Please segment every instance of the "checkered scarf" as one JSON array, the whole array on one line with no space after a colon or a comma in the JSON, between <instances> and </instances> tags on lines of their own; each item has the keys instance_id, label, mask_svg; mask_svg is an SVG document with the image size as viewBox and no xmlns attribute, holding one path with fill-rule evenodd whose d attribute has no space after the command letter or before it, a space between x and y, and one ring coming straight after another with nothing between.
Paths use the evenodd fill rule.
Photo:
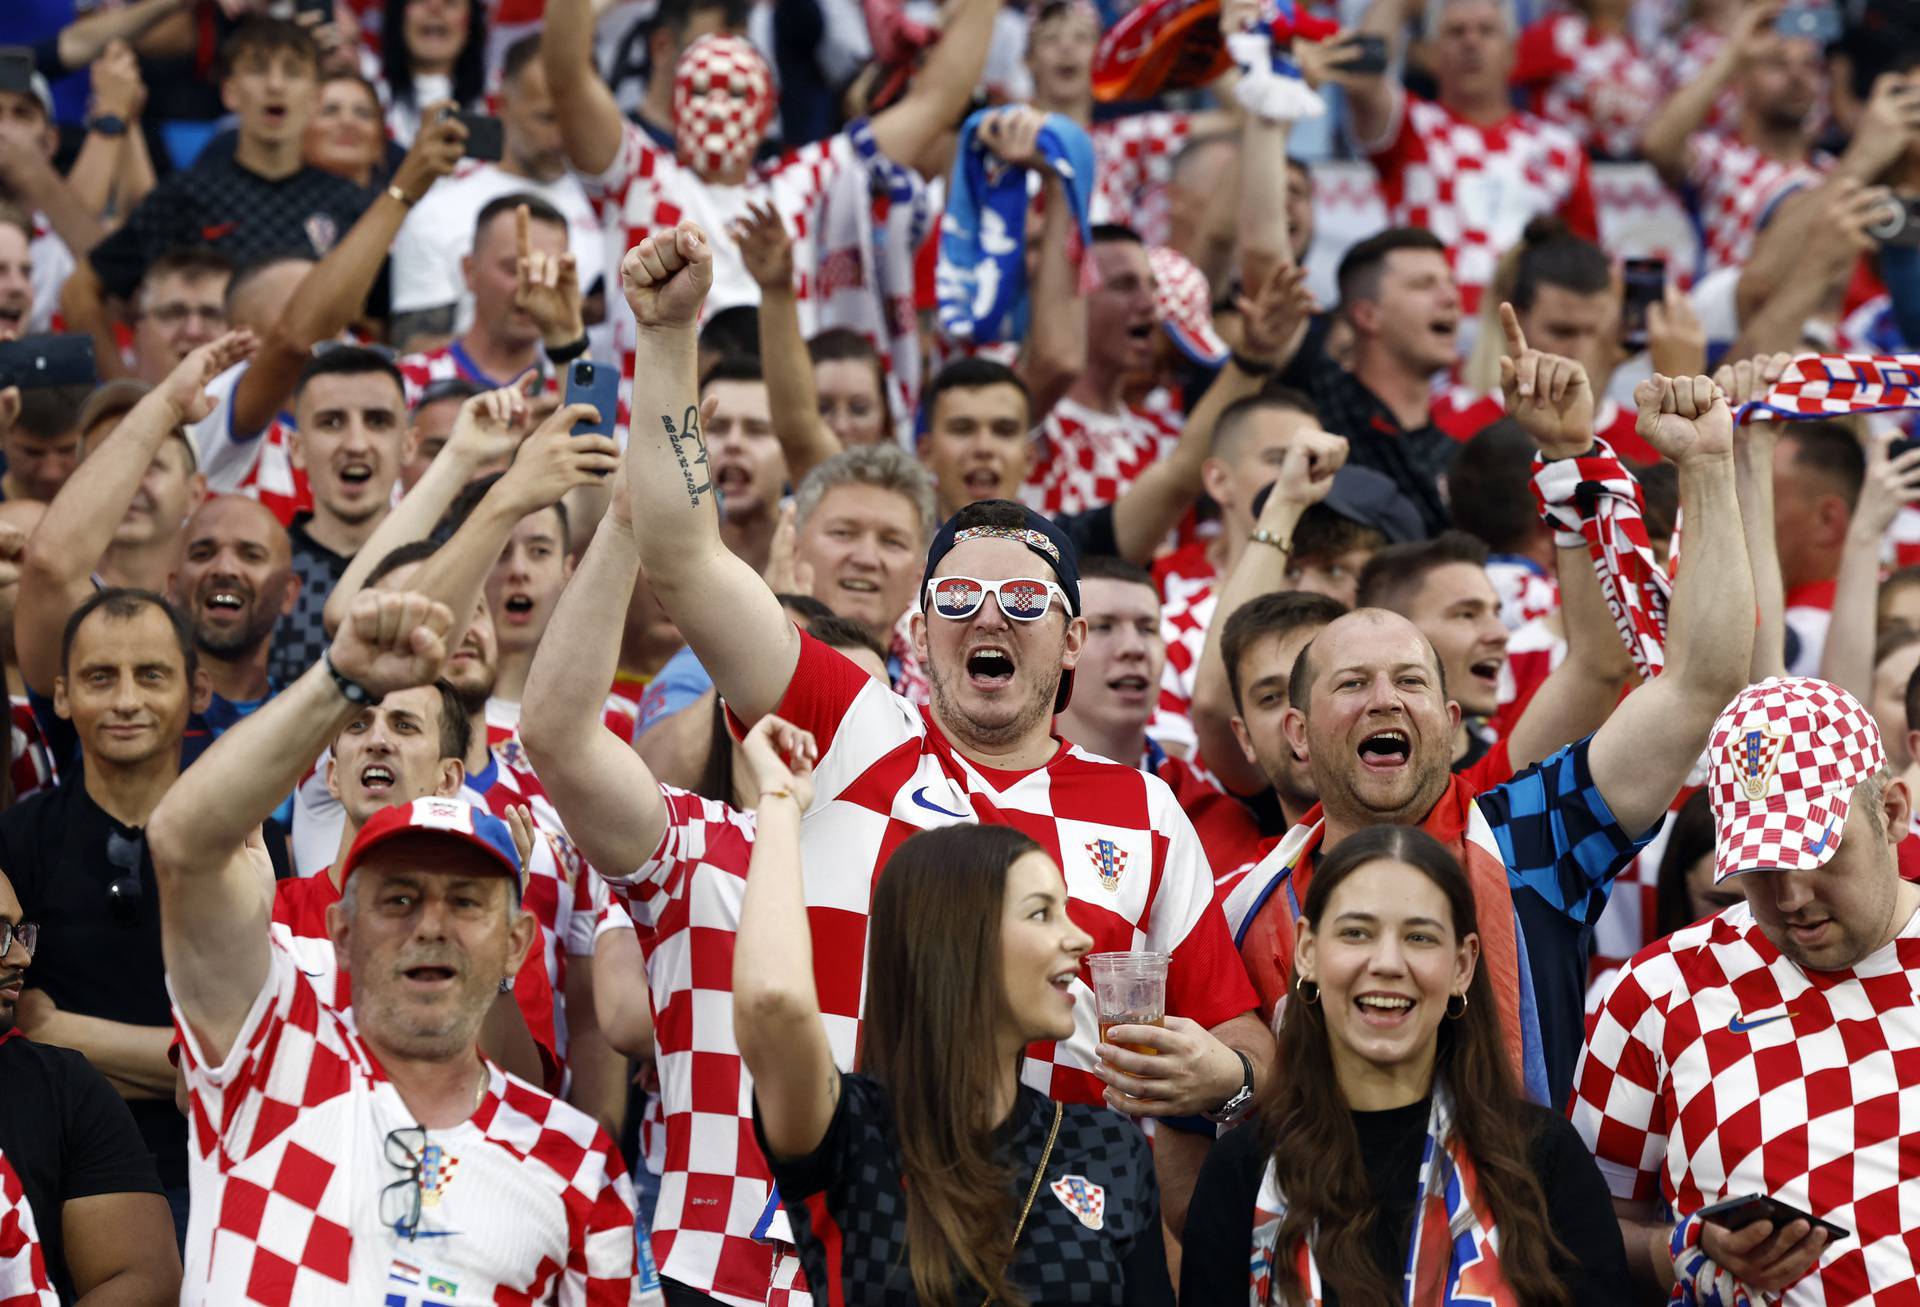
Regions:
<instances>
[{"instance_id":1,"label":"checkered scarf","mask_svg":"<svg viewBox=\"0 0 1920 1307\"><path fill-rule=\"evenodd\" d=\"M732 172L750 163L770 125L775 108L772 76L764 59L748 40L736 36L716 34L698 38L681 56L675 68L672 105L677 158L704 179Z\"/></svg>"},{"instance_id":2,"label":"checkered scarf","mask_svg":"<svg viewBox=\"0 0 1920 1307\"><path fill-rule=\"evenodd\" d=\"M1410 1307L1444 1307L1469 1303L1492 1307L1515 1307L1516 1300L1500 1269L1497 1227L1479 1192L1475 1167L1452 1128L1452 1104L1446 1085L1435 1083L1402 1285L1402 1301ZM1272 1279L1279 1252L1276 1239L1287 1208L1285 1195L1280 1192L1273 1160L1268 1159L1254 1210L1249 1303L1259 1307L1274 1301ZM1324 1291L1309 1239L1296 1252L1296 1273L1315 1307L1323 1302Z\"/></svg>"},{"instance_id":3,"label":"checkered scarf","mask_svg":"<svg viewBox=\"0 0 1920 1307\"><path fill-rule=\"evenodd\" d=\"M1596 438L1593 448L1581 457L1548 461L1536 454L1532 489L1541 517L1555 529L1556 544L1563 549L1585 546L1590 550L1598 578L1624 641L1643 680L1657 676L1664 667L1664 646L1672 582L1654 555L1644 521L1640 485L1606 441Z\"/></svg>"},{"instance_id":4,"label":"checkered scarf","mask_svg":"<svg viewBox=\"0 0 1920 1307\"><path fill-rule=\"evenodd\" d=\"M1739 409L1738 420L1780 418L1790 420L1920 409L1920 354L1808 354L1795 357L1764 399L1747 403Z\"/></svg>"},{"instance_id":5,"label":"checkered scarf","mask_svg":"<svg viewBox=\"0 0 1920 1307\"><path fill-rule=\"evenodd\" d=\"M939 241L936 281L939 326L951 340L979 344L1024 339L1027 324L1026 225L1030 191L1028 170L1008 165L992 154L978 136L988 109L972 113L963 124L949 185ZM1070 242L1070 256L1080 260L1091 242L1090 209L1095 182L1095 158L1091 139L1083 128L1060 114L1049 114L1036 136L1036 147L1061 182L1077 226L1078 241ZM1087 264L1082 260L1083 290Z\"/></svg>"},{"instance_id":6,"label":"checkered scarf","mask_svg":"<svg viewBox=\"0 0 1920 1307\"><path fill-rule=\"evenodd\" d=\"M1676 1278L1668 1300L1670 1307L1754 1307L1753 1299L1732 1274L1712 1261L1704 1252L1700 1243L1702 1221L1696 1212L1677 1222L1669 1244Z\"/></svg>"}]
</instances>

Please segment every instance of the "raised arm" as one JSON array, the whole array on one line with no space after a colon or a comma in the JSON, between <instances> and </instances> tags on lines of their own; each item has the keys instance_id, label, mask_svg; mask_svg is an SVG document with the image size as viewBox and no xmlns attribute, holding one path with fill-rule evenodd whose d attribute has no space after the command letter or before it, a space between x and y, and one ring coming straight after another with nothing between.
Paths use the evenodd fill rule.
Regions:
<instances>
[{"instance_id":1,"label":"raised arm","mask_svg":"<svg viewBox=\"0 0 1920 1307\"><path fill-rule=\"evenodd\" d=\"M44 215L48 224L80 261L104 236L97 211L89 205L79 190L58 172L51 161L34 143L0 137L0 181L29 208Z\"/></svg>"},{"instance_id":2,"label":"raised arm","mask_svg":"<svg viewBox=\"0 0 1920 1307\"><path fill-rule=\"evenodd\" d=\"M1611 715L1633 666L1614 622L1584 541L1578 547L1558 547L1556 558L1568 652L1515 724L1507 742L1514 770L1530 766L1598 728ZM1499 310L1508 348L1499 365L1506 409L1525 429L1548 461L1581 456L1592 445L1595 396L1585 369L1572 359L1530 349L1512 306L1504 303Z\"/></svg>"},{"instance_id":3,"label":"raised arm","mask_svg":"<svg viewBox=\"0 0 1920 1307\"><path fill-rule=\"evenodd\" d=\"M541 55L565 152L575 171L592 178L605 172L613 163L624 138L625 120L612 93L593 64L594 14L590 0L548 0L541 37ZM672 76L672 70L656 70L656 75Z\"/></svg>"},{"instance_id":4,"label":"raised arm","mask_svg":"<svg viewBox=\"0 0 1920 1307\"><path fill-rule=\"evenodd\" d=\"M1235 227L1240 270L1245 287L1263 287L1276 272L1296 263L1287 217L1287 152L1291 123L1246 114L1241 131L1241 155L1238 173L1238 204Z\"/></svg>"},{"instance_id":5,"label":"raised arm","mask_svg":"<svg viewBox=\"0 0 1920 1307\"><path fill-rule=\"evenodd\" d=\"M1753 52L1756 43L1771 39L1773 21L1780 9L1779 0L1762 0L1740 6L1727 39L1703 72L1666 99L1648 121L1641 135L1641 153L1669 185L1680 186L1688 172L1688 140L1705 122L1716 100Z\"/></svg>"},{"instance_id":6,"label":"raised arm","mask_svg":"<svg viewBox=\"0 0 1920 1307\"><path fill-rule=\"evenodd\" d=\"M1820 313L1847 282L1862 255L1870 255L1878 244L1864 230L1888 195L1883 188L1864 187L1850 179L1839 177L1810 196L1793 197L1799 208L1767 225L1755 242L1755 259L1741 273L1737 294L1740 303L1740 333L1725 354L1732 358L1803 348L1806 320ZM1768 283L1768 268L1783 270Z\"/></svg>"},{"instance_id":7,"label":"raised arm","mask_svg":"<svg viewBox=\"0 0 1920 1307\"><path fill-rule=\"evenodd\" d=\"M1865 440L1867 465L1862 493L1849 525L1838 573L1831 621L1822 654L1821 677L1849 691L1863 702L1872 702L1880 560L1884 536L1902 507L1920 497L1920 448L1909 448L1891 458L1888 439L1870 436Z\"/></svg>"},{"instance_id":8,"label":"raised arm","mask_svg":"<svg viewBox=\"0 0 1920 1307\"><path fill-rule=\"evenodd\" d=\"M627 490L618 473L609 511L555 607L546 636L538 645L523 693L521 739L547 793L587 863L619 875L630 873L655 855L667 823L667 812L655 777L631 746L600 727L604 688L616 675L624 614L641 569Z\"/></svg>"},{"instance_id":9,"label":"raised arm","mask_svg":"<svg viewBox=\"0 0 1920 1307\"><path fill-rule=\"evenodd\" d=\"M1761 420L1735 426L1735 482L1749 564L1754 580L1757 617L1750 673L1751 682L1786 675L1785 596L1774 517L1774 457L1779 429L1775 421ZM1791 360L1791 354L1780 353L1722 365L1713 375L1736 412L1743 403L1763 397ZM1836 598L1836 618L1841 606Z\"/></svg>"},{"instance_id":10,"label":"raised arm","mask_svg":"<svg viewBox=\"0 0 1920 1307\"><path fill-rule=\"evenodd\" d=\"M117 137L89 130L67 175L68 185L92 216L105 223L132 210L154 186L156 180L140 123L147 96L134 53L124 42L114 42L94 60L89 70L92 116L118 116L129 128Z\"/></svg>"},{"instance_id":11,"label":"raised arm","mask_svg":"<svg viewBox=\"0 0 1920 1307\"><path fill-rule=\"evenodd\" d=\"M1001 0L956 0L946 8L943 34L915 76L904 98L872 118L871 125L876 143L888 158L901 163L916 159L927 146L958 123L984 70L988 48Z\"/></svg>"},{"instance_id":12,"label":"raised arm","mask_svg":"<svg viewBox=\"0 0 1920 1307\"><path fill-rule=\"evenodd\" d=\"M1064 184L1035 146L1046 116L1026 105L1005 107L983 121L979 135L986 148L1009 165L1039 173L1043 210L1033 282L1028 294L1029 322L1027 336L1015 365L1030 393L1030 420L1037 426L1085 370L1087 351L1086 299L1081 291L1077 264L1068 256L1077 237L1077 220L1069 205Z\"/></svg>"},{"instance_id":13,"label":"raised arm","mask_svg":"<svg viewBox=\"0 0 1920 1307\"><path fill-rule=\"evenodd\" d=\"M814 737L776 717L767 716L748 735L742 757L756 795L757 830L734 952L733 987L734 1030L743 1060L753 1078L756 1111L774 1157L790 1159L808 1155L818 1147L832 1119L841 1084L821 1017L813 970L811 941L801 872L799 839L801 815L813 798Z\"/></svg>"},{"instance_id":14,"label":"raised arm","mask_svg":"<svg viewBox=\"0 0 1920 1307\"><path fill-rule=\"evenodd\" d=\"M466 127L449 114L433 117L431 109L387 191L381 192L339 243L302 278L277 321L269 330L257 357L235 385L232 423L236 434L247 439L263 431L288 399L316 344L334 338L360 314L407 212L437 180L450 174L461 158L466 138ZM406 197L405 202L393 196L396 190Z\"/></svg>"},{"instance_id":15,"label":"raised arm","mask_svg":"<svg viewBox=\"0 0 1920 1307\"><path fill-rule=\"evenodd\" d=\"M390 691L432 683L445 660L452 613L445 606L413 593L382 591L361 594L324 657L252 715L223 734L171 787L149 821L148 835L161 901L162 941L170 989L210 1062L223 1060L267 977L269 908L238 852L249 833L295 788L325 746L364 708L347 698L335 675L360 686L375 702Z\"/></svg>"},{"instance_id":16,"label":"raised arm","mask_svg":"<svg viewBox=\"0 0 1920 1307\"><path fill-rule=\"evenodd\" d=\"M1352 138L1364 152L1384 149L1394 128L1400 91L1394 79L1393 67L1404 48L1409 18L1409 0L1373 0L1357 29L1323 42L1294 41L1294 53L1307 83L1315 88L1329 83L1343 88ZM1350 41L1356 35L1376 35L1388 42L1389 69L1381 73L1357 73L1344 70L1343 65L1357 54Z\"/></svg>"},{"instance_id":17,"label":"raised arm","mask_svg":"<svg viewBox=\"0 0 1920 1307\"><path fill-rule=\"evenodd\" d=\"M24 555L15 618L16 655L27 686L49 695L59 668L61 638L68 616L93 593L91 578L159 450L173 432L211 411L214 402L203 388L223 370L244 358L254 345L250 332L230 332L190 352L158 387L147 394L73 472L31 535Z\"/></svg>"},{"instance_id":18,"label":"raised arm","mask_svg":"<svg viewBox=\"0 0 1920 1307\"><path fill-rule=\"evenodd\" d=\"M736 222L733 233L747 267L762 292L757 318L762 364L773 428L787 462L790 482L797 485L812 468L841 452L841 441L820 415L812 362L799 321L791 238L777 210L770 204L752 200L747 217Z\"/></svg>"},{"instance_id":19,"label":"raised arm","mask_svg":"<svg viewBox=\"0 0 1920 1307\"><path fill-rule=\"evenodd\" d=\"M1651 827L1664 813L1700 755L1717 714L1747 682L1755 616L1754 592L1734 483L1732 417L1723 391L1708 377L1674 378L1655 376L1637 386L1638 434L1679 468L1681 503L1686 522L1685 547L1669 613L1665 672L1634 690L1593 737L1589 756L1593 780L1624 830L1637 835Z\"/></svg>"},{"instance_id":20,"label":"raised arm","mask_svg":"<svg viewBox=\"0 0 1920 1307\"><path fill-rule=\"evenodd\" d=\"M643 566L658 599L735 713L748 723L775 709L784 695L800 656L797 632L760 576L722 543L695 385L696 322L712 278L712 247L696 223L683 222L678 228L649 236L626 254L621 266L623 289L638 324L630 434L625 455L631 495L631 516Z\"/></svg>"},{"instance_id":21,"label":"raised arm","mask_svg":"<svg viewBox=\"0 0 1920 1307\"><path fill-rule=\"evenodd\" d=\"M69 70L76 70L92 63L114 41L134 42L155 25L172 16L195 8L192 0L137 0L132 4L112 9L97 9L62 29L57 39L57 51L60 62Z\"/></svg>"},{"instance_id":22,"label":"raised arm","mask_svg":"<svg viewBox=\"0 0 1920 1307\"><path fill-rule=\"evenodd\" d=\"M1241 607L1259 596L1288 589L1286 571L1291 555L1291 537L1307 507L1324 500L1349 451L1345 438L1322 431L1302 432L1284 453L1281 468L1257 520L1256 529L1281 542L1284 548L1257 539L1249 542L1219 590L1197 667L1191 711L1201 760L1233 794L1254 795L1269 787L1269 780L1243 746L1233 724L1241 714L1233 698L1221 647L1226 624ZM1243 687L1243 694L1253 693L1252 687Z\"/></svg>"}]
</instances>

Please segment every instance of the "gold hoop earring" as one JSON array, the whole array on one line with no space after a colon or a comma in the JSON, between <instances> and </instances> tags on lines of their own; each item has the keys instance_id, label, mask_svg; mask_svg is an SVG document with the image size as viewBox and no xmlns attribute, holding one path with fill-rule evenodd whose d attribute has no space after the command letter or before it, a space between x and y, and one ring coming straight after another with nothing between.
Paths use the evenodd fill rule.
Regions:
<instances>
[{"instance_id":1,"label":"gold hoop earring","mask_svg":"<svg viewBox=\"0 0 1920 1307\"><path fill-rule=\"evenodd\" d=\"M1463 1017L1468 1005L1468 999L1464 993L1450 994L1445 1010L1445 1014L1449 1019L1458 1020ZM1457 1010L1455 1006L1456 999L1458 1004Z\"/></svg>"},{"instance_id":2,"label":"gold hoop earring","mask_svg":"<svg viewBox=\"0 0 1920 1307\"><path fill-rule=\"evenodd\" d=\"M1320 988L1316 982L1309 978L1301 978L1296 983L1295 987L1296 993L1301 1002L1309 1006L1316 1005L1320 999Z\"/></svg>"}]
</instances>

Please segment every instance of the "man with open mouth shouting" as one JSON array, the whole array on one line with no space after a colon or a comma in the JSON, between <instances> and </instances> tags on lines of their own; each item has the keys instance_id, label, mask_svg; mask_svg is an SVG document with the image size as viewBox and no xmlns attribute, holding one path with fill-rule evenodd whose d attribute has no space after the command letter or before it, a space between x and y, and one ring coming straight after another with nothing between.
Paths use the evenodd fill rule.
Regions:
<instances>
[{"instance_id":1,"label":"man with open mouth shouting","mask_svg":"<svg viewBox=\"0 0 1920 1307\"><path fill-rule=\"evenodd\" d=\"M911 636L930 680L930 707L912 705L791 625L758 575L723 548L706 481L706 449L694 387L695 324L710 281L712 251L697 224L687 223L645 239L625 257L622 286L641 326L640 378L627 456L635 535L648 579L741 724L775 711L819 740L818 792L802 823L802 849L810 880L833 881L835 909L815 914L816 956L832 960L830 1039L839 1065L853 1065L873 882L893 849L914 831L966 821L1013 825L1035 837L1065 871L1070 913L1101 950L1152 949L1171 954L1164 1027L1117 1026L1118 1038L1157 1050L1145 1055L1099 1042L1091 992L1077 975L1074 1035L1028 1049L1024 1080L1066 1101L1104 1101L1135 1116L1167 1116L1243 1107L1271 1045L1211 894L1211 875L1192 827L1165 784L1134 766L1095 758L1054 735L1053 717L1067 702L1086 637L1076 556L1064 533L1039 514L1004 499L968 505L939 529L930 548Z\"/></svg>"},{"instance_id":2,"label":"man with open mouth shouting","mask_svg":"<svg viewBox=\"0 0 1920 1307\"><path fill-rule=\"evenodd\" d=\"M1466 687L1411 615L1365 606L1329 624L1299 655L1289 679L1284 731L1290 748L1306 760L1321 802L1229 895L1225 906L1244 950L1261 950L1288 976L1298 910L1319 855L1359 830L1382 822L1422 826L1453 849L1474 882L1485 965L1490 967L1509 1052L1531 1098L1553 1106L1566 1102L1584 1031L1583 998L1593 927L1616 875L1648 838L1699 755L1715 716L1746 680L1755 602L1733 489L1731 413L1724 393L1710 379L1654 377L1636 390L1639 434L1678 466L1689 528L1689 556L1672 594L1664 673L1644 682L1595 730L1489 790L1451 773ZM1504 370L1509 407L1553 458L1582 454L1592 430L1592 390L1577 362L1530 350L1510 321L1514 350ZM1529 731L1569 725L1577 703L1539 719Z\"/></svg>"}]
</instances>

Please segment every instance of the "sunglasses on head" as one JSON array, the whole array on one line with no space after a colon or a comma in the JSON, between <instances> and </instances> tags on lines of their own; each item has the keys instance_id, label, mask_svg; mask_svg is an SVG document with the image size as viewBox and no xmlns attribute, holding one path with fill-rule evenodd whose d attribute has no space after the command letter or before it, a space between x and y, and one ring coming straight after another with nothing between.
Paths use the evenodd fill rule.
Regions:
<instances>
[{"instance_id":1,"label":"sunglasses on head","mask_svg":"<svg viewBox=\"0 0 1920 1307\"><path fill-rule=\"evenodd\" d=\"M1063 610L1070 614L1071 606L1064 591L1053 581L1035 578L1011 578L989 581L965 576L951 575L936 578L925 583L931 611L951 620L965 620L980 610L989 591L993 593L1001 613L1009 619L1025 622L1037 621L1046 615L1054 599L1058 599Z\"/></svg>"}]
</instances>

